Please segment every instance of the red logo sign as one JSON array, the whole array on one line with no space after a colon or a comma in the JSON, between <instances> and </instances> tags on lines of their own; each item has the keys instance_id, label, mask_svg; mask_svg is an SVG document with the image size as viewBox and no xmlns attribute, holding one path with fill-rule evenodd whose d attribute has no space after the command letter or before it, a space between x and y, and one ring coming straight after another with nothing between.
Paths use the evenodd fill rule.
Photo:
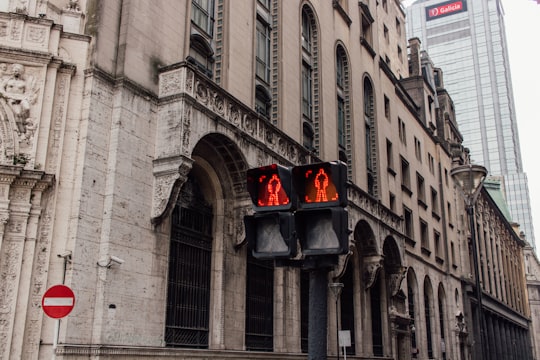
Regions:
<instances>
[{"instance_id":1,"label":"red logo sign","mask_svg":"<svg viewBox=\"0 0 540 360\"><path fill-rule=\"evenodd\" d=\"M426 7L426 20L431 20L431 19L466 11L466 2L463 0L453 1L435 5L431 7Z\"/></svg>"},{"instance_id":2,"label":"red logo sign","mask_svg":"<svg viewBox=\"0 0 540 360\"><path fill-rule=\"evenodd\" d=\"M43 296L42 301L42 307L45 314L52 318L57 319L62 318L68 315L72 310L74 306L75 302L75 297L73 291L68 287L64 285L55 285L48 289Z\"/></svg>"}]
</instances>

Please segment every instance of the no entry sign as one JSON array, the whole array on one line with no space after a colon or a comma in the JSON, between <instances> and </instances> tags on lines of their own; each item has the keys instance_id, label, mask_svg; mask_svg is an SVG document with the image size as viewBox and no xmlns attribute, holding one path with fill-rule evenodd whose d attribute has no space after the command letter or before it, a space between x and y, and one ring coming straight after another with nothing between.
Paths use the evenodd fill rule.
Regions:
<instances>
[{"instance_id":1,"label":"no entry sign","mask_svg":"<svg viewBox=\"0 0 540 360\"><path fill-rule=\"evenodd\" d=\"M69 314L72 310L74 306L75 302L75 297L73 291L68 287L64 285L55 285L48 289L43 296L42 301L42 307L45 314L52 318L57 319L63 318Z\"/></svg>"}]
</instances>

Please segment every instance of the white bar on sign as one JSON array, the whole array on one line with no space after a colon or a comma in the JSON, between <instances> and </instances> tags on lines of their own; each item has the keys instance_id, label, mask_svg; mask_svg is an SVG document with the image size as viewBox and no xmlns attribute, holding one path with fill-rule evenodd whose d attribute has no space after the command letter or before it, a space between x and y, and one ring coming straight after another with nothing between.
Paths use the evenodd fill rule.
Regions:
<instances>
[{"instance_id":1,"label":"white bar on sign","mask_svg":"<svg viewBox=\"0 0 540 360\"><path fill-rule=\"evenodd\" d=\"M44 306L72 306L73 304L73 298L70 297L66 298L48 298L48 297L44 299Z\"/></svg>"}]
</instances>

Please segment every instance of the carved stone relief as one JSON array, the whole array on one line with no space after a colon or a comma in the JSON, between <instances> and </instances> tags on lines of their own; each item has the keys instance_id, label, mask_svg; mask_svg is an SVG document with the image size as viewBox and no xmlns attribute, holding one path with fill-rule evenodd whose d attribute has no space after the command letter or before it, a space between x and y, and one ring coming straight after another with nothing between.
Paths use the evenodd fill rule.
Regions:
<instances>
[{"instance_id":1,"label":"carved stone relief","mask_svg":"<svg viewBox=\"0 0 540 360\"><path fill-rule=\"evenodd\" d=\"M383 262L383 258L380 256L373 256L364 258L364 272L365 288L366 290L372 287L376 280L382 266Z\"/></svg>"},{"instance_id":2,"label":"carved stone relief","mask_svg":"<svg viewBox=\"0 0 540 360\"><path fill-rule=\"evenodd\" d=\"M0 164L15 164L19 163L24 164L28 162L31 158L35 132L38 126L39 117L35 116L32 111L33 107L36 103L40 89L35 75L33 69L24 66L20 64L14 64L0 63L0 118L1 122L0 127Z\"/></svg>"},{"instance_id":3,"label":"carved stone relief","mask_svg":"<svg viewBox=\"0 0 540 360\"><path fill-rule=\"evenodd\" d=\"M405 277L406 277L407 269L406 267L400 267L395 273L391 273L389 276L389 288L391 296L396 296L400 290L401 284Z\"/></svg>"},{"instance_id":4,"label":"carved stone relief","mask_svg":"<svg viewBox=\"0 0 540 360\"><path fill-rule=\"evenodd\" d=\"M186 156L178 156L170 158L158 159L154 161L154 189L151 218L154 224L158 224L162 218L171 208L175 202L179 192L178 179L182 184L191 170L194 161ZM175 186L178 188L175 195L173 191Z\"/></svg>"}]
</instances>

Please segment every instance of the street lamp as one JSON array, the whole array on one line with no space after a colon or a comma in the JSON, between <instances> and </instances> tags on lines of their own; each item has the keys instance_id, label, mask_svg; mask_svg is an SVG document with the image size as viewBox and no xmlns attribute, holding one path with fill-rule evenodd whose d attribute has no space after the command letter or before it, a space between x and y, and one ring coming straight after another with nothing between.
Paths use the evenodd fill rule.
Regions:
<instances>
[{"instance_id":1,"label":"street lamp","mask_svg":"<svg viewBox=\"0 0 540 360\"><path fill-rule=\"evenodd\" d=\"M473 263L475 275L475 279L476 295L478 306L477 316L475 317L476 327L479 332L476 352L479 360L483 360L483 314L482 291L479 274L478 252L474 218L474 207L484 180L487 174L486 168L482 166L473 164L468 164L454 167L450 173L452 177L457 183L458 187L464 198L467 212L469 218L473 256Z\"/></svg>"},{"instance_id":2,"label":"street lamp","mask_svg":"<svg viewBox=\"0 0 540 360\"><path fill-rule=\"evenodd\" d=\"M344 284L342 283L329 283L329 285L328 286L335 298L336 312L336 330L337 352L337 359L339 360L340 358L339 334L339 329L338 322L339 324L338 303L339 299L344 286Z\"/></svg>"}]
</instances>

